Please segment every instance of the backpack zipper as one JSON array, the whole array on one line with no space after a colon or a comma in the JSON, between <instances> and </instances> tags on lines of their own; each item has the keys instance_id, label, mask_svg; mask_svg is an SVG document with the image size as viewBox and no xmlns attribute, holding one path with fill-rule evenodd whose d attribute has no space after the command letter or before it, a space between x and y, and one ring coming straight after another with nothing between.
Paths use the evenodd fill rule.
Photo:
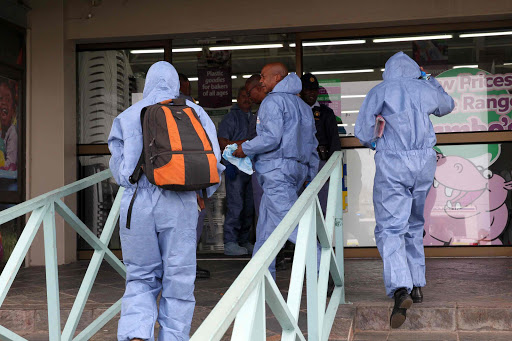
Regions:
<instances>
[{"instance_id":1,"label":"backpack zipper","mask_svg":"<svg viewBox=\"0 0 512 341\"><path fill-rule=\"evenodd\" d=\"M154 159L162 155L185 154L196 154L203 153L208 154L212 154L215 152L211 151L198 150L196 151L167 151L156 154L150 157L151 164L152 163L154 163Z\"/></svg>"}]
</instances>

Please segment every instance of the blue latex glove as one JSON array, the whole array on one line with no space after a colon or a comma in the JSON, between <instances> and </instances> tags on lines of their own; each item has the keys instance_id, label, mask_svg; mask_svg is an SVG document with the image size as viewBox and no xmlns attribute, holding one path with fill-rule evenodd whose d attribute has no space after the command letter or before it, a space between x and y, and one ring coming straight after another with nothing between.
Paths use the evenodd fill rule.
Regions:
<instances>
[{"instance_id":1,"label":"blue latex glove","mask_svg":"<svg viewBox=\"0 0 512 341\"><path fill-rule=\"evenodd\" d=\"M237 174L237 168L232 164L227 164L226 166L225 173L226 177L230 180L234 180L236 178Z\"/></svg>"},{"instance_id":2,"label":"blue latex glove","mask_svg":"<svg viewBox=\"0 0 512 341\"><path fill-rule=\"evenodd\" d=\"M223 155L222 153L223 158L235 166L241 171L249 175L252 175L254 171L253 170L251 159L249 157L241 158L234 157L232 154L238 148L237 144L232 144L227 146L224 150Z\"/></svg>"}]
</instances>

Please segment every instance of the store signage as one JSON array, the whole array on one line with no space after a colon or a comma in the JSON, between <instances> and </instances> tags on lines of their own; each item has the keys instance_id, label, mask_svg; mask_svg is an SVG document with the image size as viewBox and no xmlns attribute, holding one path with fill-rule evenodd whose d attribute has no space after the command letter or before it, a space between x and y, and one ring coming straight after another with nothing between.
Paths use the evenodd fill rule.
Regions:
<instances>
[{"instance_id":1,"label":"store signage","mask_svg":"<svg viewBox=\"0 0 512 341\"><path fill-rule=\"evenodd\" d=\"M425 206L425 245L500 245L511 241L504 237L510 229L509 217L508 193L512 188L508 158L511 144L490 144L486 145L441 146L435 147L438 157L434 183L428 195ZM469 68L461 68L447 71L436 77L446 92L451 95L455 102L455 110L450 114L441 118L431 117L436 132L441 133L456 132L512 130L512 95L508 94L512 86L512 74L499 74L493 75L481 70Z\"/></svg>"},{"instance_id":2,"label":"store signage","mask_svg":"<svg viewBox=\"0 0 512 341\"><path fill-rule=\"evenodd\" d=\"M205 108L218 108L232 106L232 91L231 68L231 54L227 51L203 51L198 60L198 99L201 106Z\"/></svg>"},{"instance_id":3,"label":"store signage","mask_svg":"<svg viewBox=\"0 0 512 341\"><path fill-rule=\"evenodd\" d=\"M333 79L329 80L319 80L319 91L318 102L327 106L331 108L340 121L341 117L341 81L338 79Z\"/></svg>"},{"instance_id":4,"label":"store signage","mask_svg":"<svg viewBox=\"0 0 512 341\"><path fill-rule=\"evenodd\" d=\"M447 93L451 95L455 102L455 108L451 114L443 118L431 117L436 133L480 131L489 131L512 130L512 96L509 92L512 88L512 73L492 75L484 71L471 68L460 68L447 71L436 77Z\"/></svg>"}]
</instances>

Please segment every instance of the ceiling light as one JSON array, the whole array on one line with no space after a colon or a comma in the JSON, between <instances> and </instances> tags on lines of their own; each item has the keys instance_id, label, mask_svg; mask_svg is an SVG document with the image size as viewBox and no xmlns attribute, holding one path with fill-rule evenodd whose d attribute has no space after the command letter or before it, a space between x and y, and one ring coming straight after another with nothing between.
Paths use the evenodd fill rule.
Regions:
<instances>
[{"instance_id":1,"label":"ceiling light","mask_svg":"<svg viewBox=\"0 0 512 341\"><path fill-rule=\"evenodd\" d=\"M253 75L243 75L242 77L245 79L247 79L251 77Z\"/></svg>"},{"instance_id":2,"label":"ceiling light","mask_svg":"<svg viewBox=\"0 0 512 341\"><path fill-rule=\"evenodd\" d=\"M237 99L232 99L232 103L236 103L237 101Z\"/></svg>"},{"instance_id":3,"label":"ceiling light","mask_svg":"<svg viewBox=\"0 0 512 341\"><path fill-rule=\"evenodd\" d=\"M190 79L189 77L189 81L193 82L194 81L198 81L198 77L191 77Z\"/></svg>"},{"instance_id":4,"label":"ceiling light","mask_svg":"<svg viewBox=\"0 0 512 341\"><path fill-rule=\"evenodd\" d=\"M319 71L311 72L312 74L317 75L321 75L338 74L342 74L359 73L363 73L374 72L374 70L372 69L360 69L358 70L351 70L331 71Z\"/></svg>"},{"instance_id":5,"label":"ceiling light","mask_svg":"<svg viewBox=\"0 0 512 341\"><path fill-rule=\"evenodd\" d=\"M135 54L149 54L164 53L164 49L146 49L144 50L131 50L130 53ZM173 47L172 52L176 53L191 52L198 52L202 51L202 48L196 47L198 48L174 48Z\"/></svg>"},{"instance_id":6,"label":"ceiling light","mask_svg":"<svg viewBox=\"0 0 512 341\"><path fill-rule=\"evenodd\" d=\"M489 36L495 36L512 35L512 31L506 31L504 32L494 32L476 33L460 34L459 37L462 38L482 37Z\"/></svg>"},{"instance_id":7,"label":"ceiling light","mask_svg":"<svg viewBox=\"0 0 512 341\"><path fill-rule=\"evenodd\" d=\"M430 36L423 36L403 37L383 38L373 39L374 44L375 43L396 42L414 41L423 40L445 39L450 39L454 37L451 35L432 35Z\"/></svg>"},{"instance_id":8,"label":"ceiling light","mask_svg":"<svg viewBox=\"0 0 512 341\"><path fill-rule=\"evenodd\" d=\"M342 41L332 41L312 42L303 42L302 45L304 47L325 46L346 45L358 44L362 44L366 43L366 40L346 40ZM296 47L296 43L292 43L288 45L291 47Z\"/></svg>"},{"instance_id":9,"label":"ceiling light","mask_svg":"<svg viewBox=\"0 0 512 341\"><path fill-rule=\"evenodd\" d=\"M367 96L365 95L343 95L339 97L342 99L345 98L364 98Z\"/></svg>"},{"instance_id":10,"label":"ceiling light","mask_svg":"<svg viewBox=\"0 0 512 341\"><path fill-rule=\"evenodd\" d=\"M143 50L131 50L130 53L133 54L151 54L160 53L164 53L164 49L147 49Z\"/></svg>"},{"instance_id":11,"label":"ceiling light","mask_svg":"<svg viewBox=\"0 0 512 341\"><path fill-rule=\"evenodd\" d=\"M237 79L237 76L236 75L232 75L231 78L232 79Z\"/></svg>"},{"instance_id":12,"label":"ceiling light","mask_svg":"<svg viewBox=\"0 0 512 341\"><path fill-rule=\"evenodd\" d=\"M507 66L508 66L512 65L512 63L505 63L502 65Z\"/></svg>"},{"instance_id":13,"label":"ceiling light","mask_svg":"<svg viewBox=\"0 0 512 341\"><path fill-rule=\"evenodd\" d=\"M383 72L386 70L383 68L381 69L379 70Z\"/></svg>"},{"instance_id":14,"label":"ceiling light","mask_svg":"<svg viewBox=\"0 0 512 341\"><path fill-rule=\"evenodd\" d=\"M456 66L453 66L452 69L459 68L478 68L478 65L460 65Z\"/></svg>"},{"instance_id":15,"label":"ceiling light","mask_svg":"<svg viewBox=\"0 0 512 341\"><path fill-rule=\"evenodd\" d=\"M347 111L342 111L340 112L346 114L355 113L359 113L359 110L349 110Z\"/></svg>"},{"instance_id":16,"label":"ceiling light","mask_svg":"<svg viewBox=\"0 0 512 341\"><path fill-rule=\"evenodd\" d=\"M196 48L174 48L173 47L172 52L178 53L193 52L198 52L202 51L202 48L198 47Z\"/></svg>"},{"instance_id":17,"label":"ceiling light","mask_svg":"<svg viewBox=\"0 0 512 341\"><path fill-rule=\"evenodd\" d=\"M349 125L347 124L337 124L337 126L345 127Z\"/></svg>"},{"instance_id":18,"label":"ceiling light","mask_svg":"<svg viewBox=\"0 0 512 341\"><path fill-rule=\"evenodd\" d=\"M209 47L210 51L229 50L238 50L259 49L279 48L283 48L283 44L264 44L260 45L253 45L225 46L221 46Z\"/></svg>"}]
</instances>

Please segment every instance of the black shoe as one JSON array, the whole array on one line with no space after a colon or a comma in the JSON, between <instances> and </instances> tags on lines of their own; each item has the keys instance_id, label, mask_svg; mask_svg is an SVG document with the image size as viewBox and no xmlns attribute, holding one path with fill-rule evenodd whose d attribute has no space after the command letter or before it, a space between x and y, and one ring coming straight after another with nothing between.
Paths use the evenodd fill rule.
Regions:
<instances>
[{"instance_id":1,"label":"black shoe","mask_svg":"<svg viewBox=\"0 0 512 341\"><path fill-rule=\"evenodd\" d=\"M393 312L392 312L390 320L390 324L391 328L395 329L400 327L405 321L406 319L406 310L408 309L400 308L393 308Z\"/></svg>"},{"instance_id":2,"label":"black shoe","mask_svg":"<svg viewBox=\"0 0 512 341\"><path fill-rule=\"evenodd\" d=\"M208 270L201 268L198 266L196 266L196 278L210 278L210 272Z\"/></svg>"},{"instance_id":3,"label":"black shoe","mask_svg":"<svg viewBox=\"0 0 512 341\"><path fill-rule=\"evenodd\" d=\"M411 293L411 296L414 303L422 303L423 301L423 296L422 292L421 287L413 287L413 289Z\"/></svg>"},{"instance_id":4,"label":"black shoe","mask_svg":"<svg viewBox=\"0 0 512 341\"><path fill-rule=\"evenodd\" d=\"M408 294L407 289L403 288L395 290L394 296L395 302L390 321L391 328L398 328L405 322L406 318L406 310L412 306L413 302L411 295Z\"/></svg>"}]
</instances>

